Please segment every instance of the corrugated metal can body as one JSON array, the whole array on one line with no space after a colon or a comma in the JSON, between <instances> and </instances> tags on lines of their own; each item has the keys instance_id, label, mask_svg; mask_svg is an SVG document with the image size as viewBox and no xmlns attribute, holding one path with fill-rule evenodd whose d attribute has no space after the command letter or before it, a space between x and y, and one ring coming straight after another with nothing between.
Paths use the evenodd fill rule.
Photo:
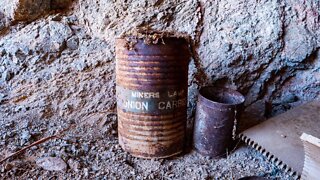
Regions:
<instances>
[{"instance_id":1,"label":"corrugated metal can body","mask_svg":"<svg viewBox=\"0 0 320 180\"><path fill-rule=\"evenodd\" d=\"M117 39L116 44L116 70L118 127L119 143L124 150L137 157L150 158L164 158L178 154L183 151L185 137L187 100L188 65L190 57L187 41L180 38L164 38L162 43L148 45L144 43L142 39L138 39L132 50L128 50L127 41L123 39Z\"/></svg>"},{"instance_id":2,"label":"corrugated metal can body","mask_svg":"<svg viewBox=\"0 0 320 180\"><path fill-rule=\"evenodd\" d=\"M199 153L207 156L214 157L220 156L225 154L232 144L232 136L235 131L235 120L238 119L245 99L243 95L236 91L229 89L224 88L206 87L202 87L199 92L196 112L194 128L193 141L193 146Z\"/></svg>"}]
</instances>

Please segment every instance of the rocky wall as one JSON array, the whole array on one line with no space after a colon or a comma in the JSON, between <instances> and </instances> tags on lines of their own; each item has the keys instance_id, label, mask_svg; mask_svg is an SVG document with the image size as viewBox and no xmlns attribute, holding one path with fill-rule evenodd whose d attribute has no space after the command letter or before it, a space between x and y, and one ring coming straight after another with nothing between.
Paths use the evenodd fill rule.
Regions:
<instances>
[{"instance_id":1,"label":"rocky wall","mask_svg":"<svg viewBox=\"0 0 320 180\"><path fill-rule=\"evenodd\" d=\"M29 22L41 16L49 13L52 11L60 9L67 9L71 3L73 1L71 0L2 0L0 3L0 11L4 14L5 14L7 18L13 21L27 21Z\"/></svg>"},{"instance_id":2,"label":"rocky wall","mask_svg":"<svg viewBox=\"0 0 320 180\"><path fill-rule=\"evenodd\" d=\"M319 61L320 33L320 2L312 0L288 0L284 1L272 0L220 0L210 1L188 0L168 1L158 0L148 1L144 0L134 1L81 0L71 3L63 1L17 0L6 4L2 0L0 18L0 110L2 118L13 117L33 112L40 118L57 118L78 120L115 111L115 51L114 46L115 38L125 32L138 27L150 27L155 29L189 33L193 40L191 46L193 56L189 68L189 115L191 116L194 109L197 90L204 85L225 86L237 89L246 96L246 106L250 106L260 101L267 101L274 105L274 112L281 112L291 107L320 96L320 65ZM57 8L65 11L51 11Z\"/></svg>"}]
</instances>

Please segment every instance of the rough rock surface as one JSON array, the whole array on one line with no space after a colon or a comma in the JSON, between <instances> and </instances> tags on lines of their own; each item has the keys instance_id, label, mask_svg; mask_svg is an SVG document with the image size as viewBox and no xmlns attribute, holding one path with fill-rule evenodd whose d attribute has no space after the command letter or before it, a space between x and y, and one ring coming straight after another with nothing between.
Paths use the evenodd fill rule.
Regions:
<instances>
[{"instance_id":1,"label":"rough rock surface","mask_svg":"<svg viewBox=\"0 0 320 180\"><path fill-rule=\"evenodd\" d=\"M211 3L207 3L203 6L215 7L213 8L206 8L204 28L201 37L199 52L201 59L203 70L208 76L209 81L215 85L229 85L237 89L247 96L246 104L249 105L260 99L270 101L275 104L291 104L297 101L305 101L319 98L320 78L315 74L319 73L319 36L320 31L319 26L320 7L319 2L309 1L281 1L250 1L230 1Z\"/></svg>"},{"instance_id":2,"label":"rough rock surface","mask_svg":"<svg viewBox=\"0 0 320 180\"><path fill-rule=\"evenodd\" d=\"M67 169L67 165L62 159L55 157L44 157L36 160L36 164L40 167L41 167L46 170L51 171L65 171Z\"/></svg>"},{"instance_id":3,"label":"rough rock surface","mask_svg":"<svg viewBox=\"0 0 320 180\"><path fill-rule=\"evenodd\" d=\"M50 10L65 8L71 1L44 1L51 4L41 4L39 0L31 1L40 6L28 7L28 0L0 1L0 144L1 158L43 137L50 136L72 125L77 125L68 131L64 139L55 139L29 150L17 160L9 161L1 165L1 177L6 178L19 177L23 178L32 177L101 178L105 176L117 179L135 178L140 179L186 179L237 178L247 175L256 175L286 179L291 178L269 163L259 154L253 150L242 147L226 158L216 160L203 157L193 152L167 160L145 160L134 158L121 150L117 143L117 126L115 110L115 76L114 39L123 33L134 28L146 26L159 30L167 30L187 33L193 38L192 46L193 56L189 68L189 116L192 123L197 91L203 85L225 86L237 89L246 96L247 112L261 102L267 101L273 105L273 114L279 113L292 107L309 100L320 98L320 2L312 0L287 0L283 1L271 0L221 0L209 1L187 0L172 1L152 0L106 1L80 0L75 2L63 12ZM66 173L48 172L35 165L35 159L49 156L62 158L68 165ZM14 13L20 13L22 19L14 18ZM13 23L13 20L23 20L27 22Z\"/></svg>"},{"instance_id":4,"label":"rough rock surface","mask_svg":"<svg viewBox=\"0 0 320 180\"><path fill-rule=\"evenodd\" d=\"M69 5L71 4L72 0L2 0L0 3L0 11L6 13L7 17L15 21L31 21L39 17L48 13L53 10L68 8Z\"/></svg>"}]
</instances>

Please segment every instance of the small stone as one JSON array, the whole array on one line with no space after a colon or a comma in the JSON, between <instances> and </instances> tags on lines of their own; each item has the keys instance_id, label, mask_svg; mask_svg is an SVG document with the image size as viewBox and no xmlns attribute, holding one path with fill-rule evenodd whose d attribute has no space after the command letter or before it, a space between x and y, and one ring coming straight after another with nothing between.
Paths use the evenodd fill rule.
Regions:
<instances>
[{"instance_id":1,"label":"small stone","mask_svg":"<svg viewBox=\"0 0 320 180\"><path fill-rule=\"evenodd\" d=\"M223 48L225 51L226 52L230 51L232 48L232 44L225 44L224 43Z\"/></svg>"},{"instance_id":2,"label":"small stone","mask_svg":"<svg viewBox=\"0 0 320 180\"><path fill-rule=\"evenodd\" d=\"M85 153L89 152L89 145L87 144L83 144L81 147L82 149Z\"/></svg>"},{"instance_id":3,"label":"small stone","mask_svg":"<svg viewBox=\"0 0 320 180\"><path fill-rule=\"evenodd\" d=\"M1 49L0 51L0 55L1 57L5 55L6 54L6 50L5 49Z\"/></svg>"},{"instance_id":4,"label":"small stone","mask_svg":"<svg viewBox=\"0 0 320 180\"><path fill-rule=\"evenodd\" d=\"M19 58L18 60L17 56L13 56L12 59L13 62L16 66L19 62Z\"/></svg>"},{"instance_id":5,"label":"small stone","mask_svg":"<svg viewBox=\"0 0 320 180\"><path fill-rule=\"evenodd\" d=\"M0 104L4 99L5 95L1 93L0 94Z\"/></svg>"},{"instance_id":6,"label":"small stone","mask_svg":"<svg viewBox=\"0 0 320 180\"><path fill-rule=\"evenodd\" d=\"M166 15L162 12L160 12L159 14L158 12L157 19L159 21Z\"/></svg>"},{"instance_id":7,"label":"small stone","mask_svg":"<svg viewBox=\"0 0 320 180\"><path fill-rule=\"evenodd\" d=\"M65 18L65 22L69 24L76 24L76 23L78 20L77 16L73 15L69 16Z\"/></svg>"},{"instance_id":8,"label":"small stone","mask_svg":"<svg viewBox=\"0 0 320 180\"><path fill-rule=\"evenodd\" d=\"M87 65L85 61L83 60L77 63L76 64L75 66L78 71L84 71L87 67Z\"/></svg>"},{"instance_id":9,"label":"small stone","mask_svg":"<svg viewBox=\"0 0 320 180\"><path fill-rule=\"evenodd\" d=\"M93 165L92 168L92 170L96 172L100 170L101 168L96 165Z\"/></svg>"},{"instance_id":10,"label":"small stone","mask_svg":"<svg viewBox=\"0 0 320 180\"><path fill-rule=\"evenodd\" d=\"M20 146L22 146L26 144L29 140L31 137L31 135L29 131L25 130L23 130L20 137Z\"/></svg>"},{"instance_id":11,"label":"small stone","mask_svg":"<svg viewBox=\"0 0 320 180\"><path fill-rule=\"evenodd\" d=\"M117 131L116 130L112 130L111 133L113 135L117 135Z\"/></svg>"},{"instance_id":12,"label":"small stone","mask_svg":"<svg viewBox=\"0 0 320 180\"><path fill-rule=\"evenodd\" d=\"M40 62L42 59L41 55L37 55L33 57L32 57L29 61L32 65L34 65Z\"/></svg>"},{"instance_id":13,"label":"small stone","mask_svg":"<svg viewBox=\"0 0 320 180\"><path fill-rule=\"evenodd\" d=\"M22 105L18 106L17 105L14 109L15 112L25 112L26 111L26 107Z\"/></svg>"},{"instance_id":14,"label":"small stone","mask_svg":"<svg viewBox=\"0 0 320 180\"><path fill-rule=\"evenodd\" d=\"M74 145L72 145L70 149L70 151L74 154L76 154L77 150L76 146Z\"/></svg>"},{"instance_id":15,"label":"small stone","mask_svg":"<svg viewBox=\"0 0 320 180\"><path fill-rule=\"evenodd\" d=\"M46 170L51 171L65 171L67 169L67 165L61 158L55 157L43 157L45 158L40 158L36 160L36 164L40 167L41 167Z\"/></svg>"},{"instance_id":16,"label":"small stone","mask_svg":"<svg viewBox=\"0 0 320 180\"><path fill-rule=\"evenodd\" d=\"M71 37L71 38L67 40L67 47L72 50L74 50L78 49L79 43L79 39L76 37L75 36Z\"/></svg>"},{"instance_id":17,"label":"small stone","mask_svg":"<svg viewBox=\"0 0 320 180\"><path fill-rule=\"evenodd\" d=\"M69 166L73 171L78 172L80 168L80 163L78 161L71 159L69 159L67 163L68 163Z\"/></svg>"},{"instance_id":18,"label":"small stone","mask_svg":"<svg viewBox=\"0 0 320 180\"><path fill-rule=\"evenodd\" d=\"M296 95L292 94L288 94L283 101L283 103L292 103L298 101L299 99Z\"/></svg>"},{"instance_id":19,"label":"small stone","mask_svg":"<svg viewBox=\"0 0 320 180\"><path fill-rule=\"evenodd\" d=\"M34 146L29 149L33 150L37 150L39 148L36 146Z\"/></svg>"},{"instance_id":20,"label":"small stone","mask_svg":"<svg viewBox=\"0 0 320 180\"><path fill-rule=\"evenodd\" d=\"M27 130L23 130L21 134L21 137L20 138L24 140L29 140L31 136L30 132Z\"/></svg>"},{"instance_id":21,"label":"small stone","mask_svg":"<svg viewBox=\"0 0 320 180\"><path fill-rule=\"evenodd\" d=\"M4 71L2 74L2 79L6 81L8 81L12 79L13 77L13 73L11 71L7 70L8 71Z\"/></svg>"},{"instance_id":22,"label":"small stone","mask_svg":"<svg viewBox=\"0 0 320 180\"><path fill-rule=\"evenodd\" d=\"M49 80L52 78L52 74L49 72L44 72L42 76L43 78L44 79L48 81Z\"/></svg>"},{"instance_id":23,"label":"small stone","mask_svg":"<svg viewBox=\"0 0 320 180\"><path fill-rule=\"evenodd\" d=\"M7 171L11 170L13 167L13 165L9 163L5 165L4 170Z\"/></svg>"},{"instance_id":24,"label":"small stone","mask_svg":"<svg viewBox=\"0 0 320 180\"><path fill-rule=\"evenodd\" d=\"M84 175L86 178L89 174L89 170L86 168L83 169Z\"/></svg>"},{"instance_id":25,"label":"small stone","mask_svg":"<svg viewBox=\"0 0 320 180\"><path fill-rule=\"evenodd\" d=\"M4 72L6 68L4 66L0 66L0 73L3 73Z\"/></svg>"}]
</instances>

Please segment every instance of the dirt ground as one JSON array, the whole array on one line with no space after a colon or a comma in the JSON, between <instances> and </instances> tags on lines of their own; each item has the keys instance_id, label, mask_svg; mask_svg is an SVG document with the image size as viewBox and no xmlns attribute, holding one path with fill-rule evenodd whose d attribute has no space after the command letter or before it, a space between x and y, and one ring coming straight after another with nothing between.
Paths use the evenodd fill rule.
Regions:
<instances>
[{"instance_id":1,"label":"dirt ground","mask_svg":"<svg viewBox=\"0 0 320 180\"><path fill-rule=\"evenodd\" d=\"M67 128L71 128L60 138L52 139L28 150L24 153L16 157L9 159L0 166L1 173L0 175L2 179L237 179L246 176L261 176L273 179L291 179L291 177L280 170L271 163L266 160L259 152L246 146L239 142L237 149L226 157L215 159L203 156L193 151L171 158L159 160L147 160L133 157L122 150L118 143L116 125L116 118L115 114L109 113L101 114L101 116L91 117L86 121L80 122L68 122L61 119L52 119L48 121L36 120L36 117L30 113L18 120L13 118L11 122L5 121L1 121L1 133L0 140L1 159L8 155L37 140L56 134ZM62 164L51 166L62 166L62 171L50 171L46 170L36 162L40 159L45 157L57 157L58 160L62 160ZM108 118L101 118L105 116Z\"/></svg>"}]
</instances>

